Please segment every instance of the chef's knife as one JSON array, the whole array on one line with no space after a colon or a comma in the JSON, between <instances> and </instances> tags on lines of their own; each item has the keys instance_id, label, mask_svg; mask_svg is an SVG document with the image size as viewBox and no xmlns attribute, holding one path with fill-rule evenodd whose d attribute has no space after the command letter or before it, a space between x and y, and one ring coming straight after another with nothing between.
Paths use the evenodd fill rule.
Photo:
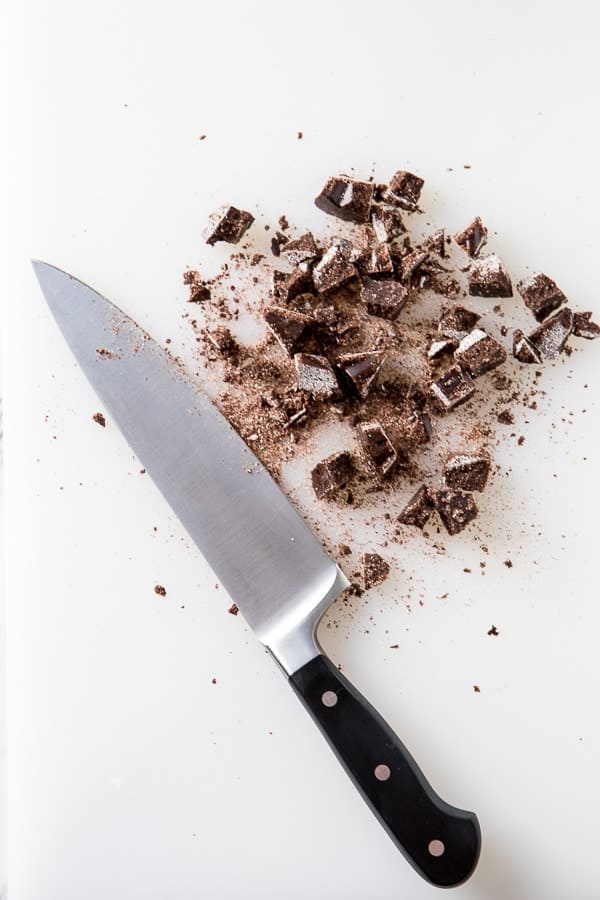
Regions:
<instances>
[{"instance_id":1,"label":"chef's knife","mask_svg":"<svg viewBox=\"0 0 600 900\"><path fill-rule=\"evenodd\" d=\"M409 753L388 725L320 650L315 628L327 607L348 585L348 581L271 477L229 423L186 374L182 367L127 315L84 283L55 267L36 261L33 265L45 298L77 361L129 443L256 634L282 668L296 694L313 717L358 790L406 858L423 877L437 886L453 886L465 881L474 870L480 851L480 830L475 814L448 805L435 793Z\"/></svg>"}]
</instances>

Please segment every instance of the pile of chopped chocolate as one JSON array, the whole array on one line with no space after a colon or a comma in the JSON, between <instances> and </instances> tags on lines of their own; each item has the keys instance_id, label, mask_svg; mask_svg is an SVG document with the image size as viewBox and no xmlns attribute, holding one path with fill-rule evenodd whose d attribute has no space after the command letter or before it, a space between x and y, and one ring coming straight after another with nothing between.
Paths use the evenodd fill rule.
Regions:
<instances>
[{"instance_id":1,"label":"pile of chopped chocolate","mask_svg":"<svg viewBox=\"0 0 600 900\"><path fill-rule=\"evenodd\" d=\"M412 173L398 170L386 185L342 175L329 178L315 200L316 207L338 221L338 230L325 238L300 229L295 234L284 215L270 245L276 268L250 242L233 255L217 277L206 279L193 269L183 275L195 313L189 316L205 365L216 372L222 384L215 401L276 478L284 461L299 457L320 428L344 428L336 451L306 465L306 473L319 503L359 505L381 491L403 496L396 518L398 525L423 529L435 513L450 536L461 532L479 513L473 494L483 492L492 468L491 448L492 422L511 422L509 408L499 413L494 404L507 404L515 365L539 365L569 351L570 336L593 339L600 333L589 312L572 312L562 291L549 276L539 272L518 281L516 288L536 325L528 333L516 327L511 335L503 323L505 301L513 296L512 280L499 256L492 252L483 255L489 232L478 216L451 239L442 228L412 239L409 226L417 217L424 180ZM220 240L237 245L255 220L250 213L226 205L211 215L203 237L211 246ZM368 553L363 560L364 585L378 583L387 573L385 560ZM234 333L237 322L244 317L263 323L262 338L252 345ZM449 428L445 419L459 416L465 407L475 407L463 427ZM254 302L231 281L234 276L253 285L259 300Z\"/></svg>"}]
</instances>

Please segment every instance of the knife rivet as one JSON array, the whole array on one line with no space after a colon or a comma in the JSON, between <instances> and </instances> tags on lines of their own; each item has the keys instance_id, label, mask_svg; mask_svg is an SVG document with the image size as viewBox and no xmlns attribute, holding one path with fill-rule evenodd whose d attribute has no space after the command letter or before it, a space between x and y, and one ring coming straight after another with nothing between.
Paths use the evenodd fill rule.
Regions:
<instances>
[{"instance_id":1,"label":"knife rivet","mask_svg":"<svg viewBox=\"0 0 600 900\"><path fill-rule=\"evenodd\" d=\"M326 691L321 695L321 700L324 706L329 708L333 707L337 704L338 700L337 694L333 691Z\"/></svg>"},{"instance_id":2,"label":"knife rivet","mask_svg":"<svg viewBox=\"0 0 600 900\"><path fill-rule=\"evenodd\" d=\"M445 851L445 845L441 840L435 839L429 842L428 848L429 854L435 857L441 857Z\"/></svg>"},{"instance_id":3,"label":"knife rivet","mask_svg":"<svg viewBox=\"0 0 600 900\"><path fill-rule=\"evenodd\" d=\"M391 774L391 770L386 764L380 764L375 767L374 772L376 779L380 781L386 781L390 778Z\"/></svg>"}]
</instances>

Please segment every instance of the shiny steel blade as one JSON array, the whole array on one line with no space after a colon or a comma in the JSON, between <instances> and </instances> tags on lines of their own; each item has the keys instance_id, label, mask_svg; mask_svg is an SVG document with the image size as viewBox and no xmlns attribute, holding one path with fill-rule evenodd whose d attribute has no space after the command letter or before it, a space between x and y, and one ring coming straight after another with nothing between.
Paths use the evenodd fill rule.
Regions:
<instances>
[{"instance_id":1,"label":"shiny steel blade","mask_svg":"<svg viewBox=\"0 0 600 900\"><path fill-rule=\"evenodd\" d=\"M77 361L132 448L252 628L289 672L317 653L312 635L316 621L326 607L349 583L260 462L201 390L190 380L181 366L126 314L81 281L48 264L36 261L33 265L46 300Z\"/></svg>"}]
</instances>

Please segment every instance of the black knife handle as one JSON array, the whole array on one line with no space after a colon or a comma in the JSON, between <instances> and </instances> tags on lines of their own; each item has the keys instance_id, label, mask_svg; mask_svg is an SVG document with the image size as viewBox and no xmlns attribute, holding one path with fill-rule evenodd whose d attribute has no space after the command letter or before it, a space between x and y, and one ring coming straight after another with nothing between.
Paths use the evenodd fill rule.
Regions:
<instances>
[{"instance_id":1,"label":"black knife handle","mask_svg":"<svg viewBox=\"0 0 600 900\"><path fill-rule=\"evenodd\" d=\"M357 788L398 847L418 872L433 885L448 887L457 885L466 880L476 867L480 849L480 828L475 814L455 808L441 799L430 786L410 754L380 715L324 655L319 655L298 669L288 680L318 725Z\"/></svg>"}]
</instances>

